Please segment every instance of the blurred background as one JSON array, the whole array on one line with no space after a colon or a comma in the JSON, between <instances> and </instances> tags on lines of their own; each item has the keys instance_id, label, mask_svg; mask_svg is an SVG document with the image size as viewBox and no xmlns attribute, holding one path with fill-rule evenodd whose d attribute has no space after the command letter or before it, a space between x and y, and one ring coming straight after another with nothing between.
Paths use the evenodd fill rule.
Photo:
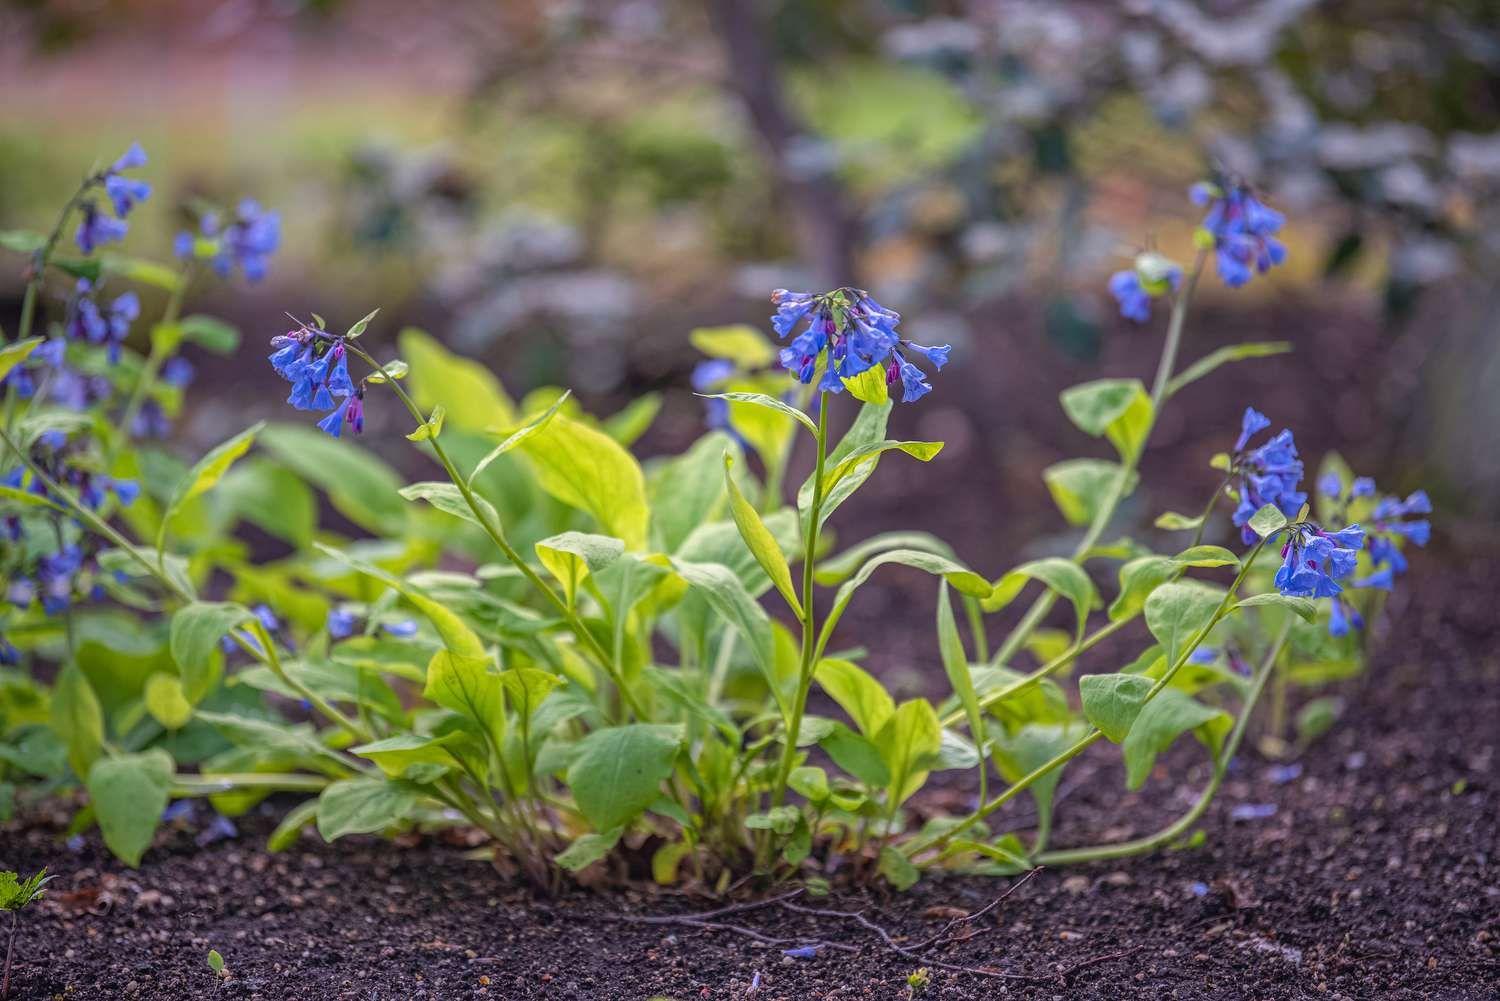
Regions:
<instances>
[{"instance_id":1,"label":"blurred background","mask_svg":"<svg viewBox=\"0 0 1500 1001\"><path fill-rule=\"evenodd\" d=\"M270 367L250 363L290 311L346 325L378 304L384 333L413 324L493 366L515 397L540 384L566 384L606 412L642 390L670 391L646 450L679 447L701 431L701 408L687 391L693 326L748 322L768 331L769 289L861 285L904 314L907 336L956 348L931 397L897 413L897 435L946 438L948 476L888 486L907 512L982 536L987 524L1033 511L1056 530L1039 470L1088 446L1055 406L1060 387L1103 374L1151 375L1165 318L1140 327L1120 319L1103 283L1144 246L1187 261L1198 213L1185 197L1189 183L1218 169L1247 177L1288 219L1289 264L1237 291L1208 276L1184 360L1237 340L1292 340L1295 354L1243 364L1184 393L1154 438L1155 451L1201 462L1230 442L1246 403L1295 429L1306 453L1330 444L1393 490L1427 485L1457 537L1493 540L1500 481L1500 11L1492 0L1143 0L1039 3L998 0L227 0L8 0L0 10L0 226L46 230L83 172L139 140L149 152L153 199L133 217L129 251L166 258L192 200L255 197L282 215L283 247L259 285L205 284L189 308L222 313L246 333L239 359L201 358L203 379L177 432L189 449L215 443L256 415L289 419ZM8 254L0 274L0 324L14 330L23 260ZM961 510L943 500L954 479L973 496ZM405 422L376 412L371 435Z\"/></svg>"}]
</instances>

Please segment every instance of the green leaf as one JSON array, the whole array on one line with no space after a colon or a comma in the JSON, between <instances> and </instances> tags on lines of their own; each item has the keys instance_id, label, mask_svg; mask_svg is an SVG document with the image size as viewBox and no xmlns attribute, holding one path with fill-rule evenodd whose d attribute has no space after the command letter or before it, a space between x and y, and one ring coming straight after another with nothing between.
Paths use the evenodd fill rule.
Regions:
<instances>
[{"instance_id":1,"label":"green leaf","mask_svg":"<svg viewBox=\"0 0 1500 1001\"><path fill-rule=\"evenodd\" d=\"M352 834L376 833L397 825L410 814L421 798L419 787L407 781L368 777L360 777L330 783L318 797L317 828L324 840L330 842L340 837Z\"/></svg>"},{"instance_id":2,"label":"green leaf","mask_svg":"<svg viewBox=\"0 0 1500 1001\"><path fill-rule=\"evenodd\" d=\"M357 339L367 330L370 323L379 312L379 308L377 307L351 326L346 332L345 337L349 339Z\"/></svg>"},{"instance_id":3,"label":"green leaf","mask_svg":"<svg viewBox=\"0 0 1500 1001\"><path fill-rule=\"evenodd\" d=\"M373 762L390 778L400 778L410 766L420 764L434 764L449 767L455 766L457 762L444 746L462 736L459 732L455 731L436 738L410 733L400 733L390 737L350 748L349 753L366 758Z\"/></svg>"},{"instance_id":4,"label":"green leaf","mask_svg":"<svg viewBox=\"0 0 1500 1001\"><path fill-rule=\"evenodd\" d=\"M106 252L99 256L99 267L102 274L119 276L127 280L152 286L170 292L176 291L183 281L178 272L173 268L154 261L132 256Z\"/></svg>"},{"instance_id":5,"label":"green leaf","mask_svg":"<svg viewBox=\"0 0 1500 1001\"><path fill-rule=\"evenodd\" d=\"M274 830L268 839L267 850L272 853L279 853L287 850L295 844L304 828L315 821L318 807L318 799L309 799L300 803L288 812Z\"/></svg>"},{"instance_id":6,"label":"green leaf","mask_svg":"<svg viewBox=\"0 0 1500 1001\"><path fill-rule=\"evenodd\" d=\"M272 535L298 546L310 543L317 526L318 501L312 490L295 473L272 461L268 456L258 455L239 463L228 472L217 488L217 495L226 510Z\"/></svg>"},{"instance_id":7,"label":"green leaf","mask_svg":"<svg viewBox=\"0 0 1500 1001\"><path fill-rule=\"evenodd\" d=\"M400 380L406 378L410 371L410 366L403 360L396 359L379 365L380 367L366 376L366 382L373 384L383 384L390 380Z\"/></svg>"},{"instance_id":8,"label":"green leaf","mask_svg":"<svg viewBox=\"0 0 1500 1001\"><path fill-rule=\"evenodd\" d=\"M568 770L567 781L580 811L597 831L605 832L627 825L658 797L661 784L671 773L682 739L680 728L676 726L635 723L593 731L579 743L576 755Z\"/></svg>"},{"instance_id":9,"label":"green leaf","mask_svg":"<svg viewBox=\"0 0 1500 1001\"><path fill-rule=\"evenodd\" d=\"M620 410L601 421L601 430L627 449L645 433L654 421L662 406L662 399L659 393L648 393L637 397Z\"/></svg>"},{"instance_id":10,"label":"green leaf","mask_svg":"<svg viewBox=\"0 0 1500 1001\"><path fill-rule=\"evenodd\" d=\"M952 548L940 539L928 533L915 531L903 532L899 531L879 534L816 566L814 578L819 585L830 586L841 583L853 574L872 556L885 551L903 549L927 552L950 559L955 557Z\"/></svg>"},{"instance_id":11,"label":"green leaf","mask_svg":"<svg viewBox=\"0 0 1500 1001\"><path fill-rule=\"evenodd\" d=\"M187 502L211 490L223 477L232 465L249 450L265 423L261 421L255 424L211 450L192 467L179 483L163 518L164 523Z\"/></svg>"},{"instance_id":12,"label":"green leaf","mask_svg":"<svg viewBox=\"0 0 1500 1001\"><path fill-rule=\"evenodd\" d=\"M1086 729L1080 722L1073 720L1062 723L1028 723L1012 732L1003 727L992 730L994 743L991 753L1002 779L1012 784L1049 762L1080 739ZM1028 789L1037 807L1040 829L1050 829L1054 794L1063 770L1060 766L1052 770L1031 784Z\"/></svg>"},{"instance_id":13,"label":"green leaf","mask_svg":"<svg viewBox=\"0 0 1500 1001\"><path fill-rule=\"evenodd\" d=\"M176 675L160 672L151 675L146 682L143 693L145 706L150 714L167 730L179 730L192 719L193 705L185 696L182 680Z\"/></svg>"},{"instance_id":14,"label":"green leaf","mask_svg":"<svg viewBox=\"0 0 1500 1001\"><path fill-rule=\"evenodd\" d=\"M602 859L611 851L618 842L623 832L623 827L617 827L602 833L589 832L579 837L566 849L554 857L555 862L564 869L570 872L577 872Z\"/></svg>"},{"instance_id":15,"label":"green leaf","mask_svg":"<svg viewBox=\"0 0 1500 1001\"><path fill-rule=\"evenodd\" d=\"M724 455L724 482L729 495L731 515L749 549L798 618L802 618L803 610L796 592L787 560L780 546L762 521L757 511L744 497L732 475L733 457L726 451Z\"/></svg>"},{"instance_id":16,"label":"green leaf","mask_svg":"<svg viewBox=\"0 0 1500 1001\"><path fill-rule=\"evenodd\" d=\"M216 950L211 949L208 954L207 959L207 966L216 973L222 973L225 968L225 963L220 953Z\"/></svg>"},{"instance_id":17,"label":"green leaf","mask_svg":"<svg viewBox=\"0 0 1500 1001\"><path fill-rule=\"evenodd\" d=\"M334 440L316 429L295 425L274 425L264 429L258 442L283 465L307 481L323 490L336 510L365 530L391 537L404 537L408 516L407 506L398 492L404 481L386 464L372 453L351 442Z\"/></svg>"},{"instance_id":18,"label":"green leaf","mask_svg":"<svg viewBox=\"0 0 1500 1001\"><path fill-rule=\"evenodd\" d=\"M860 735L844 724L835 722L831 731L819 740L819 745L840 768L857 779L870 789L884 788L891 783L891 774L879 749L870 738Z\"/></svg>"},{"instance_id":19,"label":"green leaf","mask_svg":"<svg viewBox=\"0 0 1500 1001\"><path fill-rule=\"evenodd\" d=\"M842 707L863 734L870 736L875 735L895 711L895 702L877 679L850 661L833 658L823 658L815 668L815 678L824 691Z\"/></svg>"},{"instance_id":20,"label":"green leaf","mask_svg":"<svg viewBox=\"0 0 1500 1001\"><path fill-rule=\"evenodd\" d=\"M1189 516L1170 511L1164 513L1155 519L1155 526L1164 530L1172 531L1195 530L1202 524L1204 520L1202 516Z\"/></svg>"},{"instance_id":21,"label":"green leaf","mask_svg":"<svg viewBox=\"0 0 1500 1001\"><path fill-rule=\"evenodd\" d=\"M1089 611L1102 603L1097 591L1087 573L1073 561L1055 557L1028 562L1008 572L995 583L992 593L981 602L985 611L996 611L1004 608L1019 595L1029 580L1037 580L1072 603L1077 621L1077 638L1082 639Z\"/></svg>"},{"instance_id":22,"label":"green leaf","mask_svg":"<svg viewBox=\"0 0 1500 1001\"><path fill-rule=\"evenodd\" d=\"M457 486L451 482L437 481L425 481L405 486L398 491L400 496L410 501L423 500L439 510L482 528L487 528L479 519ZM490 529L499 530L500 522L498 513L489 502L477 494L473 494L475 502L488 520Z\"/></svg>"},{"instance_id":23,"label":"green leaf","mask_svg":"<svg viewBox=\"0 0 1500 1001\"><path fill-rule=\"evenodd\" d=\"M884 845L880 851L877 866L877 873L899 891L909 890L920 878L920 871L900 849L893 845Z\"/></svg>"},{"instance_id":24,"label":"green leaf","mask_svg":"<svg viewBox=\"0 0 1500 1001\"><path fill-rule=\"evenodd\" d=\"M1117 744L1123 742L1145 703L1145 696L1153 686L1152 680L1141 675L1116 673L1103 675L1084 675L1078 680L1083 711L1090 722L1105 734L1108 739Z\"/></svg>"},{"instance_id":25,"label":"green leaf","mask_svg":"<svg viewBox=\"0 0 1500 1001\"><path fill-rule=\"evenodd\" d=\"M667 554L677 553L691 533L701 525L719 520L723 515L726 502L722 465L725 454L736 455L740 450L738 443L726 433L715 431L703 436L685 452L656 466L648 478L648 490L654 534L660 541L660 549Z\"/></svg>"},{"instance_id":26,"label":"green leaf","mask_svg":"<svg viewBox=\"0 0 1500 1001\"><path fill-rule=\"evenodd\" d=\"M818 803L829 798L830 788L825 771L821 767L803 766L792 770L788 777L788 786L811 802Z\"/></svg>"},{"instance_id":27,"label":"green leaf","mask_svg":"<svg viewBox=\"0 0 1500 1001\"><path fill-rule=\"evenodd\" d=\"M1195 546L1172 558L1155 555L1139 557L1122 565L1119 572L1120 589L1117 596L1110 606L1108 613L1112 622L1132 617L1145 607L1146 600L1155 589L1180 574L1183 569L1191 567L1239 566L1239 559L1229 550L1216 546Z\"/></svg>"},{"instance_id":28,"label":"green leaf","mask_svg":"<svg viewBox=\"0 0 1500 1001\"><path fill-rule=\"evenodd\" d=\"M592 571L600 571L611 565L624 554L624 544L621 540L607 536L570 531L538 541L535 545L535 550L542 564L562 585L570 608L575 604L577 590Z\"/></svg>"},{"instance_id":29,"label":"green leaf","mask_svg":"<svg viewBox=\"0 0 1500 1001\"><path fill-rule=\"evenodd\" d=\"M899 805L917 791L925 781L932 758L937 755L942 745L942 732L940 722L931 703L924 699L912 699L899 705L872 738L891 774L888 802Z\"/></svg>"},{"instance_id":30,"label":"green leaf","mask_svg":"<svg viewBox=\"0 0 1500 1001\"><path fill-rule=\"evenodd\" d=\"M41 249L46 245L47 238L42 234L24 230L11 229L13 230L0 230L0 247L18 253L29 254Z\"/></svg>"},{"instance_id":31,"label":"green leaf","mask_svg":"<svg viewBox=\"0 0 1500 1001\"><path fill-rule=\"evenodd\" d=\"M836 593L831 615L841 615L856 591L879 567L890 564L904 565L941 577L962 593L983 599L988 597L993 589L989 581L954 561L932 553L915 550L899 549L882 553L868 560L856 575L843 584Z\"/></svg>"},{"instance_id":32,"label":"green leaf","mask_svg":"<svg viewBox=\"0 0 1500 1001\"><path fill-rule=\"evenodd\" d=\"M1191 643L1212 622L1225 595L1224 590L1198 582L1184 580L1165 584L1153 591L1146 600L1144 609L1147 625L1153 635L1162 646L1169 669L1185 656Z\"/></svg>"},{"instance_id":33,"label":"green leaf","mask_svg":"<svg viewBox=\"0 0 1500 1001\"><path fill-rule=\"evenodd\" d=\"M222 355L232 355L238 348L240 341L240 333L237 328L215 317L203 314L194 314L179 320L177 326L182 336L186 339L214 353Z\"/></svg>"},{"instance_id":34,"label":"green leaf","mask_svg":"<svg viewBox=\"0 0 1500 1001\"><path fill-rule=\"evenodd\" d=\"M1092 522L1103 505L1105 499L1114 489L1121 470L1118 464L1096 459L1073 459L1055 464L1044 470L1043 477L1058 508L1068 522L1075 525L1086 525ZM1127 478L1121 497L1133 492L1139 475L1132 471Z\"/></svg>"},{"instance_id":35,"label":"green leaf","mask_svg":"<svg viewBox=\"0 0 1500 1001\"><path fill-rule=\"evenodd\" d=\"M778 347L755 328L747 325L729 325L716 327L695 329L689 333L690 342L697 350L711 357L728 359L741 368L747 370L763 368L777 361Z\"/></svg>"},{"instance_id":36,"label":"green leaf","mask_svg":"<svg viewBox=\"0 0 1500 1001\"><path fill-rule=\"evenodd\" d=\"M217 682L221 665L217 652L220 639L237 626L255 617L248 608L234 603L193 602L182 607L173 615L170 629L169 648L183 682L183 697L195 705L208 695Z\"/></svg>"},{"instance_id":37,"label":"green leaf","mask_svg":"<svg viewBox=\"0 0 1500 1001\"><path fill-rule=\"evenodd\" d=\"M525 720L532 718L551 692L565 682L558 676L536 668L514 668L501 672L500 677L511 704L518 716Z\"/></svg>"},{"instance_id":38,"label":"green leaf","mask_svg":"<svg viewBox=\"0 0 1500 1001\"><path fill-rule=\"evenodd\" d=\"M771 410L796 420L816 435L818 426L806 413L776 398L763 393L741 392L730 392L718 394L698 394L708 398L720 398L735 403L750 404Z\"/></svg>"},{"instance_id":39,"label":"green leaf","mask_svg":"<svg viewBox=\"0 0 1500 1001\"><path fill-rule=\"evenodd\" d=\"M1141 708L1122 744L1122 751L1127 773L1127 785L1130 790L1140 789L1148 776L1157 755L1167 750L1179 735L1197 728L1216 756L1224 738L1232 724L1232 719L1223 711L1205 706L1183 691L1168 687L1161 691Z\"/></svg>"},{"instance_id":40,"label":"green leaf","mask_svg":"<svg viewBox=\"0 0 1500 1001\"><path fill-rule=\"evenodd\" d=\"M558 397L547 410L533 417L519 428L509 432L504 440L481 459L469 477L467 482L471 489L476 478L494 461L524 442L530 437L545 428L552 419L570 398L572 391L567 391Z\"/></svg>"},{"instance_id":41,"label":"green leaf","mask_svg":"<svg viewBox=\"0 0 1500 1001\"><path fill-rule=\"evenodd\" d=\"M47 498L27 490L8 486L0 485L0 499L28 506L42 507L65 514L71 514L70 509Z\"/></svg>"},{"instance_id":42,"label":"green leaf","mask_svg":"<svg viewBox=\"0 0 1500 1001\"><path fill-rule=\"evenodd\" d=\"M886 402L882 404L867 404L862 406L853 423L828 456L825 465L825 471L839 466L860 448L878 443L885 439L892 403ZM879 461L879 453L851 465L830 488L824 492L820 509L820 525L872 475ZM815 485L813 475L809 475L799 488L797 498L803 533L807 532Z\"/></svg>"},{"instance_id":43,"label":"green leaf","mask_svg":"<svg viewBox=\"0 0 1500 1001\"><path fill-rule=\"evenodd\" d=\"M437 439L441 433L445 421L446 411L442 404L437 404L433 408L428 418L416 429L405 436L410 441L417 442Z\"/></svg>"},{"instance_id":44,"label":"green leaf","mask_svg":"<svg viewBox=\"0 0 1500 1001\"><path fill-rule=\"evenodd\" d=\"M119 858L134 869L150 844L168 800L174 769L172 758L165 751L158 749L138 754L130 754L96 760L88 771L86 783L93 809L106 845Z\"/></svg>"},{"instance_id":45,"label":"green leaf","mask_svg":"<svg viewBox=\"0 0 1500 1001\"><path fill-rule=\"evenodd\" d=\"M1153 417L1153 410L1149 396L1138 379L1101 379L1069 388L1060 395L1063 408L1076 426L1094 437L1106 435L1125 459L1133 459L1149 432Z\"/></svg>"},{"instance_id":46,"label":"green leaf","mask_svg":"<svg viewBox=\"0 0 1500 1001\"><path fill-rule=\"evenodd\" d=\"M825 472L824 485L824 496L831 495L838 482L865 463L873 464L879 456L889 451L898 450L923 462L930 461L945 447L943 442L885 440L862 445L854 449L830 469Z\"/></svg>"},{"instance_id":47,"label":"green leaf","mask_svg":"<svg viewBox=\"0 0 1500 1001\"><path fill-rule=\"evenodd\" d=\"M645 546L649 515L642 469L629 452L604 433L559 415L519 444L534 468L540 488L561 502L589 513L607 534L623 539L628 550L637 551Z\"/></svg>"},{"instance_id":48,"label":"green leaf","mask_svg":"<svg viewBox=\"0 0 1500 1001\"><path fill-rule=\"evenodd\" d=\"M24 361L36 347L42 343L43 337L31 337L27 339L4 345L0 350L0 380L5 379L12 369Z\"/></svg>"},{"instance_id":49,"label":"green leaf","mask_svg":"<svg viewBox=\"0 0 1500 1001\"><path fill-rule=\"evenodd\" d=\"M53 731L61 737L67 748L68 763L78 777L86 777L102 750L104 735L103 713L97 696L87 679L76 665L69 663L62 668L53 687L50 703L50 720Z\"/></svg>"},{"instance_id":50,"label":"green leaf","mask_svg":"<svg viewBox=\"0 0 1500 1001\"><path fill-rule=\"evenodd\" d=\"M1220 348L1190 365L1168 383L1167 396L1174 394L1187 385L1208 374L1224 364L1245 359L1270 356L1291 351L1290 342L1251 342Z\"/></svg>"},{"instance_id":51,"label":"green leaf","mask_svg":"<svg viewBox=\"0 0 1500 1001\"><path fill-rule=\"evenodd\" d=\"M852 397L864 403L878 406L888 404L890 399L884 366L874 365L853 378L842 378L841 381Z\"/></svg>"},{"instance_id":52,"label":"green leaf","mask_svg":"<svg viewBox=\"0 0 1500 1001\"><path fill-rule=\"evenodd\" d=\"M1296 614L1309 623L1315 621L1318 614L1318 605L1313 599L1305 597L1289 596L1274 592L1269 592L1254 595L1238 601L1234 608L1273 606L1284 608Z\"/></svg>"},{"instance_id":53,"label":"green leaf","mask_svg":"<svg viewBox=\"0 0 1500 1001\"><path fill-rule=\"evenodd\" d=\"M969 661L960 636L952 609L947 582L939 585L939 597L937 609L937 626L940 655L950 682L966 713L971 734L978 748L982 750L988 744L983 716L970 671Z\"/></svg>"},{"instance_id":54,"label":"green leaf","mask_svg":"<svg viewBox=\"0 0 1500 1001\"><path fill-rule=\"evenodd\" d=\"M502 746L506 728L503 683L499 674L490 670L491 663L488 657L458 655L447 649L437 651L429 662L423 696L429 700L468 717L493 739L496 748Z\"/></svg>"},{"instance_id":55,"label":"green leaf","mask_svg":"<svg viewBox=\"0 0 1500 1001\"><path fill-rule=\"evenodd\" d=\"M410 393L421 410L429 413L440 403L447 408L447 420L455 427L468 430L482 430L495 426L512 426L516 421L515 407L495 376L482 364L451 352L428 334L415 328L405 328L398 336L399 352L410 363Z\"/></svg>"},{"instance_id":56,"label":"green leaf","mask_svg":"<svg viewBox=\"0 0 1500 1001\"><path fill-rule=\"evenodd\" d=\"M769 618L763 607L753 598L739 577L727 567L720 564L698 563L672 559L673 569L705 598L718 614L735 626L746 643L773 694L781 702L783 696L776 669L773 635Z\"/></svg>"},{"instance_id":57,"label":"green leaf","mask_svg":"<svg viewBox=\"0 0 1500 1001\"><path fill-rule=\"evenodd\" d=\"M1289 524L1288 519L1276 505L1268 503L1259 509L1249 520L1248 525L1260 538L1268 538Z\"/></svg>"}]
</instances>

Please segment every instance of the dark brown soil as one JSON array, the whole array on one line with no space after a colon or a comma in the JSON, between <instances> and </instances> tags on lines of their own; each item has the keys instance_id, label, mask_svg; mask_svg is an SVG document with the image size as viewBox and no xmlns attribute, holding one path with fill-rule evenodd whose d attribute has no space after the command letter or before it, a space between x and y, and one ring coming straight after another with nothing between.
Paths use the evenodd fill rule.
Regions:
<instances>
[{"instance_id":1,"label":"dark brown soil","mask_svg":"<svg viewBox=\"0 0 1500 1001\"><path fill-rule=\"evenodd\" d=\"M197 849L191 832L164 833L136 872L109 858L93 835L72 851L61 844L57 818L33 815L0 831L0 867L50 867L59 877L22 924L13 996L20 999L367 999L906 998L906 975L925 963L933 979L923 998L1497 998L1500 990L1500 663L1495 596L1500 589L1500 560L1469 531L1417 559L1385 625L1370 671L1339 689L1346 703L1339 725L1301 757L1302 773L1290 781L1248 750L1203 821L1204 844L1144 859L1044 871L917 963L853 917L794 913L774 903L718 919L769 937L829 942L813 959L790 958L742 931L660 922L720 905L661 892L569 893L547 902L435 838L401 846L363 837L327 846L310 837L282 856L262 851L271 816L244 818L241 838ZM1032 533L1057 523L1033 475L1082 441L1053 422L1055 389L1086 374L1053 369L995 376L1015 395L979 396L985 377L921 414L904 414L900 436L946 437L958 445L946 466L920 477L886 471L841 513L846 539L897 526L902 513L949 538L978 568L992 574L1047 544ZM1309 424L1332 407L1320 383L1370 332L1342 329L1337 340L1312 345L1321 366L1270 361L1182 401L1200 421L1173 417L1147 467L1151 509L1185 509L1213 486L1202 466L1249 401L1296 428L1305 452L1320 436ZM1170 754L1142 793L1125 795L1117 752L1105 746L1071 766L1063 780L1057 832L1061 845L1145 835L1183 810L1207 775L1201 756ZM930 662L931 579L896 571L861 594L844 631L872 648L875 666L894 681ZM798 898L798 906L861 912L906 949L932 936L956 914L984 908L1014 881L955 877L926 879L909 893ZM1352 398L1337 407L1341 426L1324 430L1322 440L1355 437L1357 456L1377 466L1400 418ZM1275 804L1274 816L1236 821L1231 811L1239 804ZM204 961L209 948L222 953L233 976L220 985ZM943 963L991 970L992 977L944 970ZM968 795L939 787L933 797Z\"/></svg>"}]
</instances>

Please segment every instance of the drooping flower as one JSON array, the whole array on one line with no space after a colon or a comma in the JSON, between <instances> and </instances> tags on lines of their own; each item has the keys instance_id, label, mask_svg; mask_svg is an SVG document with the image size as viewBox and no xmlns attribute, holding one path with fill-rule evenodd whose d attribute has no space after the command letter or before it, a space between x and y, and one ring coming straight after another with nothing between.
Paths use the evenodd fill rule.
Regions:
<instances>
[{"instance_id":1,"label":"drooping flower","mask_svg":"<svg viewBox=\"0 0 1500 1001\"><path fill-rule=\"evenodd\" d=\"M408 619L382 624L382 629L389 634L401 638L408 638L416 634L418 630L417 621Z\"/></svg>"},{"instance_id":2,"label":"drooping flower","mask_svg":"<svg viewBox=\"0 0 1500 1001\"><path fill-rule=\"evenodd\" d=\"M335 438L339 438L352 397L345 397L331 413L317 423L317 427Z\"/></svg>"},{"instance_id":3,"label":"drooping flower","mask_svg":"<svg viewBox=\"0 0 1500 1001\"><path fill-rule=\"evenodd\" d=\"M1307 500L1307 494L1297 489L1304 471L1290 430L1284 430L1256 448L1248 449L1249 441L1260 431L1270 426L1269 420L1253 408L1247 408L1242 419L1242 428L1231 457L1231 471L1238 479L1239 503L1233 515L1233 523L1241 528L1243 541L1248 545L1258 538L1248 524L1255 513L1267 504L1274 504L1289 518L1296 517Z\"/></svg>"},{"instance_id":4,"label":"drooping flower","mask_svg":"<svg viewBox=\"0 0 1500 1001\"><path fill-rule=\"evenodd\" d=\"M1363 545L1364 533L1358 524L1330 533L1309 524L1294 526L1282 549L1283 565L1275 574L1274 585L1282 595L1317 598L1332 597L1342 592L1343 588L1338 582L1354 573L1358 558L1358 551Z\"/></svg>"},{"instance_id":5,"label":"drooping flower","mask_svg":"<svg viewBox=\"0 0 1500 1001\"><path fill-rule=\"evenodd\" d=\"M106 192L113 204L117 216L122 219L126 217L136 204L145 200L150 196L152 188L147 182L125 177L117 173L111 173L104 180Z\"/></svg>"},{"instance_id":6,"label":"drooping flower","mask_svg":"<svg viewBox=\"0 0 1500 1001\"><path fill-rule=\"evenodd\" d=\"M726 381L736 372L736 365L728 359L714 358L699 363L694 369L690 378L692 388L696 393L703 394L711 393L721 388ZM705 398L705 423L712 430L722 430L739 439L738 434L731 425L729 401L719 398Z\"/></svg>"},{"instance_id":7,"label":"drooping flower","mask_svg":"<svg viewBox=\"0 0 1500 1001\"><path fill-rule=\"evenodd\" d=\"M178 356L172 358L166 362L161 371L161 379L165 384L181 389L187 388L192 382L196 374L195 366L185 358Z\"/></svg>"},{"instance_id":8,"label":"drooping flower","mask_svg":"<svg viewBox=\"0 0 1500 1001\"><path fill-rule=\"evenodd\" d=\"M1182 275L1181 267L1161 254L1149 251L1137 255L1132 268L1116 272L1109 280L1108 289L1118 302L1121 315L1138 323L1145 323L1149 318L1152 298L1162 295L1179 287Z\"/></svg>"},{"instance_id":9,"label":"drooping flower","mask_svg":"<svg viewBox=\"0 0 1500 1001\"><path fill-rule=\"evenodd\" d=\"M903 340L896 329L901 316L882 306L863 290L843 288L822 294L804 293L778 289L771 295L778 312L772 318L772 327L784 339L806 320L808 325L780 352L779 361L804 384L812 383L822 362L822 374L817 383L821 392L842 392L844 380L856 378L876 366L884 366L887 386L902 382L904 403L914 401L932 390L923 372L908 359L912 355L922 357L939 369L948 361L949 346L928 347Z\"/></svg>"},{"instance_id":10,"label":"drooping flower","mask_svg":"<svg viewBox=\"0 0 1500 1001\"><path fill-rule=\"evenodd\" d=\"M85 201L81 207L83 216L75 235L76 244L85 255L90 254L97 248L106 244L122 240L128 231L128 223L102 213L93 201Z\"/></svg>"},{"instance_id":11,"label":"drooping flower","mask_svg":"<svg viewBox=\"0 0 1500 1001\"><path fill-rule=\"evenodd\" d=\"M353 613L342 609L335 609L329 612L325 627L331 637L337 640L345 639L353 635L358 625L358 619Z\"/></svg>"},{"instance_id":12,"label":"drooping flower","mask_svg":"<svg viewBox=\"0 0 1500 1001\"><path fill-rule=\"evenodd\" d=\"M82 552L77 545L67 545L56 553L43 556L38 560L36 573L39 592L45 614L52 615L64 611L71 605L75 588L75 577L82 566Z\"/></svg>"},{"instance_id":13,"label":"drooping flower","mask_svg":"<svg viewBox=\"0 0 1500 1001\"><path fill-rule=\"evenodd\" d=\"M1239 287L1248 283L1255 273L1263 273L1285 261L1286 248L1275 236L1285 223L1285 216L1261 203L1244 184L1219 185L1201 181L1191 188L1191 198L1195 204L1208 207L1199 229L1200 244L1215 249L1216 267L1222 280L1231 287Z\"/></svg>"}]
</instances>

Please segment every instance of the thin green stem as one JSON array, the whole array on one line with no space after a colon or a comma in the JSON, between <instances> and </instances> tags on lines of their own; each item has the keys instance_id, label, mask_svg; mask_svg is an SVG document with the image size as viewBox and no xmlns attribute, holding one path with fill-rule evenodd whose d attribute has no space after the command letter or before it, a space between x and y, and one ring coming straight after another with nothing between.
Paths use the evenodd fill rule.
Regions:
<instances>
[{"instance_id":1,"label":"thin green stem","mask_svg":"<svg viewBox=\"0 0 1500 1001\"><path fill-rule=\"evenodd\" d=\"M1119 470L1084 536L1076 547L1072 558L1079 562L1095 546L1112 519L1119 504L1127 493L1127 488L1169 392L1170 383L1180 349L1187 311L1207 258L1207 251L1200 249L1174 302L1167 332L1150 396L1152 406L1141 442L1128 456L1123 456ZM1048 588L1037 598L998 649L991 663L1002 666L1012 659L1055 603L1056 594Z\"/></svg>"},{"instance_id":2,"label":"thin green stem","mask_svg":"<svg viewBox=\"0 0 1500 1001\"><path fill-rule=\"evenodd\" d=\"M1290 615L1257 673L1245 698L1234 727L1217 761L1210 781L1192 807L1173 823L1146 837L1123 842L1040 853L1034 860L1041 865L1060 865L1126 857L1150 852L1175 841L1187 833L1203 814L1221 786L1229 767L1245 735L1249 720L1269 677L1274 673L1280 653L1289 635L1292 621Z\"/></svg>"},{"instance_id":3,"label":"thin green stem","mask_svg":"<svg viewBox=\"0 0 1500 1001\"><path fill-rule=\"evenodd\" d=\"M824 494L829 393L821 393L817 431L817 450L812 501L809 511L803 560L802 629L801 660L799 666L798 686L793 710L786 722L786 741L773 788L772 806L781 806L785 800L788 779L796 756L797 742L811 684L817 649L817 633L814 606L814 568L821 510Z\"/></svg>"}]
</instances>

